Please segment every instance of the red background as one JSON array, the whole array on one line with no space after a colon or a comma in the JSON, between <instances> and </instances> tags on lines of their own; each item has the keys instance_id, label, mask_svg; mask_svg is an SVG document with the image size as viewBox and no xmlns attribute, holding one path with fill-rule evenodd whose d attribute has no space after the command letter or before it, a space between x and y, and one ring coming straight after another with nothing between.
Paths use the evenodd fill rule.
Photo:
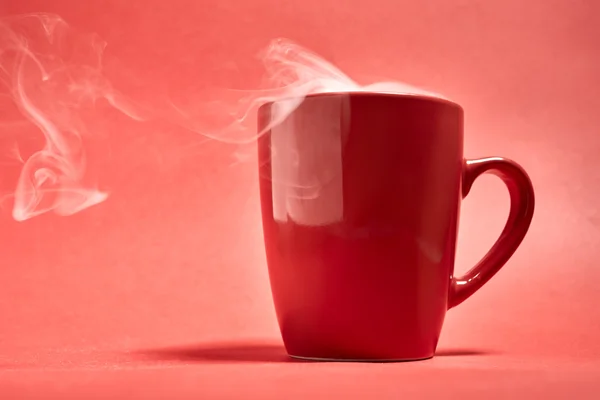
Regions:
<instances>
[{"instance_id":1,"label":"red background","mask_svg":"<svg viewBox=\"0 0 600 400\"><path fill-rule=\"evenodd\" d=\"M600 387L600 311L596 303L599 291L600 221L600 138L600 51L600 3L586 0L420 1L305 0L49 1L4 1L4 14L45 11L57 13L79 30L96 32L107 41L105 71L119 89L138 99L197 89L198 102L204 99L203 84L252 87L262 72L253 55L275 37L285 36L323 55L357 80L395 79L446 94L466 108L466 157L498 155L514 158L529 171L537 193L536 214L528 237L506 267L479 293L448 314L439 347L440 355L431 361L405 364L312 364L285 362L270 296L260 223L255 158L235 164L236 146L208 143L196 134L169 124L132 122L114 113L106 116L114 130L109 134L110 161L105 161L101 175L112 193L108 201L68 218L48 214L23 222L13 222L7 209L0 215L0 397L49 398L116 397L277 398L356 395L397 398L401 394L460 394L478 397L485 389L502 398L513 394L591 397ZM508 196L497 178L481 178L463 205L457 266L458 272L470 268L494 242L507 216Z\"/></svg>"}]
</instances>

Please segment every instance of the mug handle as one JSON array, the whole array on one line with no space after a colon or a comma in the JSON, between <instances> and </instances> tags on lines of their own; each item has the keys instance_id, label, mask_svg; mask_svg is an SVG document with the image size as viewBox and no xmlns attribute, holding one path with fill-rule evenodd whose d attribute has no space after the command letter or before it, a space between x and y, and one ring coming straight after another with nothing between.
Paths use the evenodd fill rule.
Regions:
<instances>
[{"instance_id":1,"label":"mug handle","mask_svg":"<svg viewBox=\"0 0 600 400\"><path fill-rule=\"evenodd\" d=\"M460 277L451 277L448 304L448 309L455 307L471 296L493 277L505 264L518 248L525 236L530 226L533 217L535 199L533 185L528 175L522 167L512 160L497 157L466 160L463 168L462 191L463 199L467 196L476 178L485 173L490 173L501 178L508 189L510 197L510 210L507 222L499 238L485 256L470 270Z\"/></svg>"}]
</instances>

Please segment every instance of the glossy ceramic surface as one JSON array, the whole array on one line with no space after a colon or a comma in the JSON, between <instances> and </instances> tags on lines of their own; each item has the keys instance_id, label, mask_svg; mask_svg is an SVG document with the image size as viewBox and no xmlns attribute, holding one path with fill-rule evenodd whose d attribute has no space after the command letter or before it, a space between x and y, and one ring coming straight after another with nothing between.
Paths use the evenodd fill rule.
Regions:
<instances>
[{"instance_id":1,"label":"glossy ceramic surface","mask_svg":"<svg viewBox=\"0 0 600 400\"><path fill-rule=\"evenodd\" d=\"M259 111L259 130L268 130L259 140L260 185L263 225L271 287L280 330L289 355L311 359L348 360L414 360L430 358L434 355L446 311L468 298L492 277L506 262L524 238L533 216L534 194L531 182L524 170L512 161L496 157L467 161L463 157L463 112L459 105L443 100L419 96L369 93L335 93L308 96L284 121L278 121L278 113L294 104L292 99L266 104ZM507 224L498 241L479 264L462 277L453 277L460 205L477 176L488 172L498 175L510 189L511 207Z\"/></svg>"}]
</instances>

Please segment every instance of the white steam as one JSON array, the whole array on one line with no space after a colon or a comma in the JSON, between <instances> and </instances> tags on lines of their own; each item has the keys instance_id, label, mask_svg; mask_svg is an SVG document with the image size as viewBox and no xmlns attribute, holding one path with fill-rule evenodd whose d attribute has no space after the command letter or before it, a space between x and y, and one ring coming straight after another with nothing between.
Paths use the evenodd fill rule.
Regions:
<instances>
[{"instance_id":1,"label":"white steam","mask_svg":"<svg viewBox=\"0 0 600 400\"><path fill-rule=\"evenodd\" d=\"M250 144L274 126L280 124L301 104L307 95L318 93L343 92L371 92L422 95L443 98L443 96L401 82L385 81L362 85L356 82L334 65L317 54L287 39L279 38L272 41L259 55L266 71L264 88L253 90L221 90L211 101L198 104L196 109L170 102L177 115L176 121L187 128L209 138L232 144ZM253 116L261 105L268 102L276 102L272 110L271 123L260 132L256 132L255 125L248 123L249 117ZM217 128L207 126L208 121L219 120Z\"/></svg>"},{"instance_id":2,"label":"white steam","mask_svg":"<svg viewBox=\"0 0 600 400\"><path fill-rule=\"evenodd\" d=\"M132 102L114 88L102 72L102 54L106 44L98 36L75 31L61 17L51 14L39 13L0 19L0 91L0 95L8 95L23 117L36 127L44 137L44 146L28 157L22 158L17 149L15 153L23 165L14 193L13 218L22 221L50 211L63 216L71 215L105 200L109 193L99 189L87 175L86 166L86 138L95 134L93 119L96 101L102 98L116 109L135 120L141 121L150 118L160 118L216 141L238 145L251 144L265 132L284 121L309 94L328 92L366 91L419 94L438 96L399 82L380 82L368 85L360 85L322 57L288 40L278 39L271 42L259 56L266 70L265 87L255 90L221 90L210 100L193 101L183 104L167 98L170 106L165 109L149 111ZM256 132L255 125L249 123L261 104L282 99L273 107L271 122L262 132ZM291 184L297 187L315 187L315 182ZM15 126L13 122L0 124L3 129ZM315 195L311 192L298 197L303 199ZM322 179L317 179L316 186L322 186ZM306 162L303 168L311 168Z\"/></svg>"},{"instance_id":3,"label":"white steam","mask_svg":"<svg viewBox=\"0 0 600 400\"><path fill-rule=\"evenodd\" d=\"M38 128L45 138L44 147L25 159L14 194L13 217L17 220L22 221L51 210L59 215L70 215L103 201L107 198L107 193L97 189L93 183L86 180L86 166L85 137L94 133L93 127L84 116L90 112L99 98L104 98L113 106L138 121L141 117L134 109L110 84L101 73L101 57L105 44L96 35L87 35L76 32L60 17L52 14L30 14L0 19L0 82L22 115Z\"/></svg>"}]
</instances>

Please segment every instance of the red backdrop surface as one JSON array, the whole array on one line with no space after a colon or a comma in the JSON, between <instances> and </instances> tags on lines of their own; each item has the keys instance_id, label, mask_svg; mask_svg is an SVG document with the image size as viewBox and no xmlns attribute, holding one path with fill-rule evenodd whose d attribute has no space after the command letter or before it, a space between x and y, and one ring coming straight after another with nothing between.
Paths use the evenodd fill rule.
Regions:
<instances>
[{"instance_id":1,"label":"red backdrop surface","mask_svg":"<svg viewBox=\"0 0 600 400\"><path fill-rule=\"evenodd\" d=\"M100 181L112 191L107 201L68 218L46 214L21 223L13 220L5 207L0 216L0 398L81 398L86 393L92 396L230 398L302 398L313 395L395 398L401 394L460 394L477 399L485 390L499 397L544 395L592 397L600 388L600 311L598 307L600 239L600 95L600 3L584 0L432 1L276 0L126 1L9 0L2 3L3 15L41 11L57 13L77 29L97 33L106 40L105 71L116 87L136 99L150 99L166 93L196 93L197 101L209 101L201 88L208 84L251 88L262 74L254 54L274 37L287 37L323 55L357 80L396 79L446 94L465 108L466 157L498 155L514 158L529 171L537 193L536 215L528 236L506 267L477 294L448 314L435 360L405 364L312 364L288 362L282 349L271 298L262 240L255 157L236 163L237 146L204 142L201 136L171 124L134 122L108 110L105 117L112 129L97 150ZM495 241L508 215L508 195L498 179L488 176L478 181L462 208L457 271L469 269ZM1 189L9 190L19 169L2 167Z\"/></svg>"}]
</instances>

